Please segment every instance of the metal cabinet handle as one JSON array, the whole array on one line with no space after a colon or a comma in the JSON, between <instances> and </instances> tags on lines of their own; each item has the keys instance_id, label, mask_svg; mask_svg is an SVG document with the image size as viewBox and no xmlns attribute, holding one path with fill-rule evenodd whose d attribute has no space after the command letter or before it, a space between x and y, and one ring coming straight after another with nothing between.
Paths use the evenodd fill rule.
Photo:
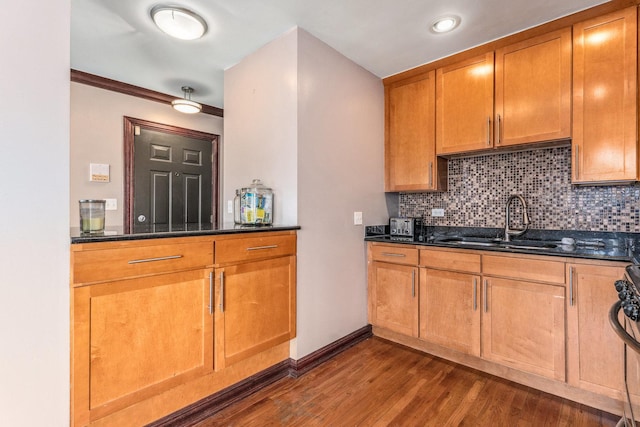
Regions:
<instances>
[{"instance_id":1,"label":"metal cabinet handle","mask_svg":"<svg viewBox=\"0 0 640 427\"><path fill-rule=\"evenodd\" d=\"M489 284L488 279L485 279L484 284L484 296L483 294L484 302L484 312L487 313L488 311L488 286Z\"/></svg>"},{"instance_id":2,"label":"metal cabinet handle","mask_svg":"<svg viewBox=\"0 0 640 427\"><path fill-rule=\"evenodd\" d=\"M486 142L487 140L487 146L491 146L491 119L489 116L487 119L487 137Z\"/></svg>"},{"instance_id":3,"label":"metal cabinet handle","mask_svg":"<svg viewBox=\"0 0 640 427\"><path fill-rule=\"evenodd\" d=\"M474 278L473 281L473 311L476 311L477 309L477 278Z\"/></svg>"},{"instance_id":4,"label":"metal cabinet handle","mask_svg":"<svg viewBox=\"0 0 640 427\"><path fill-rule=\"evenodd\" d=\"M209 310L209 314L213 314L214 306L213 295L214 297L213 286L213 281L214 283L213 276L213 271L211 271L209 275L209 293L210 291L209 300L209 307L208 305Z\"/></svg>"},{"instance_id":5,"label":"metal cabinet handle","mask_svg":"<svg viewBox=\"0 0 640 427\"><path fill-rule=\"evenodd\" d=\"M128 261L128 264L136 264L140 263L153 262L166 260L182 258L184 256L182 255L176 255L172 256L169 256L153 258L142 259L132 260Z\"/></svg>"},{"instance_id":6,"label":"metal cabinet handle","mask_svg":"<svg viewBox=\"0 0 640 427\"><path fill-rule=\"evenodd\" d=\"M221 313L224 313L224 272L220 272L220 303L219 305Z\"/></svg>"},{"instance_id":7,"label":"metal cabinet handle","mask_svg":"<svg viewBox=\"0 0 640 427\"><path fill-rule=\"evenodd\" d=\"M382 256L397 257L406 257L406 254L398 253L381 253Z\"/></svg>"},{"instance_id":8,"label":"metal cabinet handle","mask_svg":"<svg viewBox=\"0 0 640 427\"><path fill-rule=\"evenodd\" d=\"M570 306L574 306L574 292L573 287L574 283L574 267L570 267L569 288L569 302Z\"/></svg>"},{"instance_id":9,"label":"metal cabinet handle","mask_svg":"<svg viewBox=\"0 0 640 427\"><path fill-rule=\"evenodd\" d=\"M498 114L497 117L497 129L496 134L497 132L496 139L496 145L500 145L501 144L501 140L502 124L501 115Z\"/></svg>"},{"instance_id":10,"label":"metal cabinet handle","mask_svg":"<svg viewBox=\"0 0 640 427\"><path fill-rule=\"evenodd\" d=\"M266 246L248 247L246 250L248 251L261 250L277 248L279 246L277 245L266 245Z\"/></svg>"},{"instance_id":11,"label":"metal cabinet handle","mask_svg":"<svg viewBox=\"0 0 640 427\"><path fill-rule=\"evenodd\" d=\"M429 187L432 188L433 188L433 162L429 162Z\"/></svg>"},{"instance_id":12,"label":"metal cabinet handle","mask_svg":"<svg viewBox=\"0 0 640 427\"><path fill-rule=\"evenodd\" d=\"M415 298L415 270L416 269L412 270L412 298Z\"/></svg>"}]
</instances>

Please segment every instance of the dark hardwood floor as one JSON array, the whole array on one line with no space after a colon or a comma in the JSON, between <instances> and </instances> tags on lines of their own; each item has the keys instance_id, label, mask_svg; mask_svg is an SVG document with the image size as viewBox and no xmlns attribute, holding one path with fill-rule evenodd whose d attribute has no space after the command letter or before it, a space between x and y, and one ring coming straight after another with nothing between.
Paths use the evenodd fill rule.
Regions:
<instances>
[{"instance_id":1,"label":"dark hardwood floor","mask_svg":"<svg viewBox=\"0 0 640 427\"><path fill-rule=\"evenodd\" d=\"M198 424L197 427L230 426L496 426L615 426L619 417L489 375L377 338L371 338L349 349L297 379L285 378L226 408Z\"/></svg>"}]
</instances>

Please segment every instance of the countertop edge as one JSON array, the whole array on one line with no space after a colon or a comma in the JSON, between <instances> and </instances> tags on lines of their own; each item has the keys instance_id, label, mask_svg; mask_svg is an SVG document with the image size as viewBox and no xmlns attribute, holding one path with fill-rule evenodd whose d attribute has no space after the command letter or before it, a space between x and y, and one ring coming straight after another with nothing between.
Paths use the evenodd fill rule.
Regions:
<instances>
[{"instance_id":1,"label":"countertop edge","mask_svg":"<svg viewBox=\"0 0 640 427\"><path fill-rule=\"evenodd\" d=\"M169 238L200 236L209 236L235 234L246 234L266 232L288 231L293 230L300 230L302 226L296 225L288 226L265 226L246 228L238 228L236 229L230 228L214 230L192 230L150 233L127 234L105 235L77 236L71 236L71 244L79 244L103 242L130 241Z\"/></svg>"},{"instance_id":2,"label":"countertop edge","mask_svg":"<svg viewBox=\"0 0 640 427\"><path fill-rule=\"evenodd\" d=\"M366 236L364 239L365 242L376 242L385 244L402 245L409 245L427 247L435 247L468 251L479 251L506 253L535 255L557 257L572 258L591 259L603 261L624 262L640 264L640 255L636 253L634 255L616 256L610 256L585 252L559 252L541 251L522 249L498 247L486 247L478 248L462 247L443 243L431 242L409 241L391 241L382 237L376 236Z\"/></svg>"}]
</instances>

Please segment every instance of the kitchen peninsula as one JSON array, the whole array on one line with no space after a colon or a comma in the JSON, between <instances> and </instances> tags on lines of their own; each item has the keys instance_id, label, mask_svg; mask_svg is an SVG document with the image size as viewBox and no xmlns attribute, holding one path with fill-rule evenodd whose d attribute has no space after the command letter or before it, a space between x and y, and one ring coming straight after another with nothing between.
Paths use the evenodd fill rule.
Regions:
<instances>
[{"instance_id":1,"label":"kitchen peninsula","mask_svg":"<svg viewBox=\"0 0 640 427\"><path fill-rule=\"evenodd\" d=\"M97 236L83 236L76 233L72 238L71 253L72 425L142 425L172 413L289 359L289 341L296 336L296 231L299 226L221 227L200 226L193 230L129 234L107 233Z\"/></svg>"}]
</instances>

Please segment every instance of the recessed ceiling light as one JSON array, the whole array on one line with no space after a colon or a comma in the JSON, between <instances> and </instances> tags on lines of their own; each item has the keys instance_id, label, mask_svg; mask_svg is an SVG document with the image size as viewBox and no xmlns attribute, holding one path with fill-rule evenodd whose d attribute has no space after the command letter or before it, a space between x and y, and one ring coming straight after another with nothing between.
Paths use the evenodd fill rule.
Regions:
<instances>
[{"instance_id":1,"label":"recessed ceiling light","mask_svg":"<svg viewBox=\"0 0 640 427\"><path fill-rule=\"evenodd\" d=\"M437 19L432 23L431 30L436 33L443 33L451 31L457 27L460 23L461 19L458 16L451 15L447 16L444 16Z\"/></svg>"},{"instance_id":2,"label":"recessed ceiling light","mask_svg":"<svg viewBox=\"0 0 640 427\"><path fill-rule=\"evenodd\" d=\"M207 25L203 18L191 11L184 8L160 5L157 5L151 9L150 13L153 20L160 30L173 37L184 40L194 40L200 38L207 31Z\"/></svg>"}]
</instances>

